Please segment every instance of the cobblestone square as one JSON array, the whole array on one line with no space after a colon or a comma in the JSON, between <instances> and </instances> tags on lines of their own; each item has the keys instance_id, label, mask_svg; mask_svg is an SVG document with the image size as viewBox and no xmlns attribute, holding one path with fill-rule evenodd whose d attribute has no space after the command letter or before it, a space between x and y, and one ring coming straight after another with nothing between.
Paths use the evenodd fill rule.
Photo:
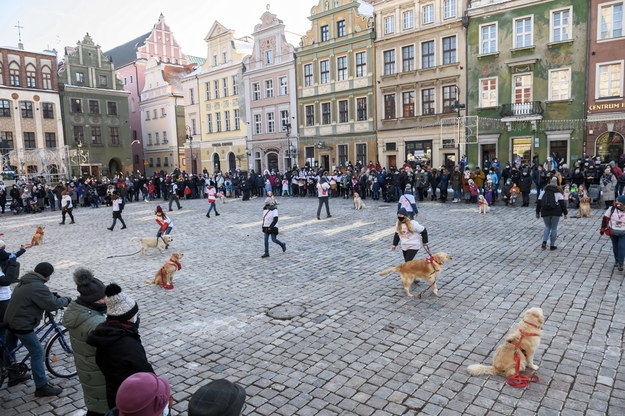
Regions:
<instances>
[{"instance_id":1,"label":"cobblestone square","mask_svg":"<svg viewBox=\"0 0 625 416\"><path fill-rule=\"evenodd\" d=\"M183 209L172 212L174 242L168 251L183 251L182 270L176 273L173 291L144 284L168 258L168 254L136 255L110 259L106 256L128 254L139 250L132 237L153 237L158 229L152 218L156 203L127 203L124 215L129 229L110 232L111 209L75 209L76 225L59 225L60 212L21 216L3 215L1 231L10 251L29 241L37 224L46 225L44 246L30 248L20 259L23 273L42 261L49 261L57 268L49 286L63 295L78 296L70 274L80 264L92 269L104 283L117 282L140 304L142 342L157 373L172 384L175 414L186 414L189 395L211 379L227 378L244 386L248 395L245 415L625 415L625 367L622 357L625 311L622 273L614 271L610 241L598 234L601 210L594 209L592 218L562 220L557 251L541 250L542 221L535 218L534 209L497 206L487 215L478 214L476 206L420 202L418 221L427 227L433 252L446 251L454 257L438 278L440 298L427 291L422 299L405 297L398 274L380 277L377 273L402 262L401 250L391 251L396 205L367 200L368 210L353 211L351 200L330 199L331 219L316 220L317 198L280 198L279 239L288 244L286 254L270 242L270 257L262 260L263 246L261 229L262 199L219 204L220 217L205 218L205 200L182 201ZM507 386L502 376L470 377L466 371L467 364L490 363L495 348L526 308L542 306L546 317L543 338L535 356L540 382L521 389ZM2 415L84 415L79 379L51 379L65 389L60 397L35 399L33 382L1 390ZM279 305L283 314L295 313L292 319L272 319L270 311ZM411 289L416 295L428 286L420 281Z\"/></svg>"}]
</instances>

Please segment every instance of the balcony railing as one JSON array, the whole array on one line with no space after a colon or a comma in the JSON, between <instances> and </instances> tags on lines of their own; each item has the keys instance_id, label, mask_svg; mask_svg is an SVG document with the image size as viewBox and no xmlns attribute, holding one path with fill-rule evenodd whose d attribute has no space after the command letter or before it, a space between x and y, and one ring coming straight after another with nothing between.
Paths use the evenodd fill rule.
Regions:
<instances>
[{"instance_id":1,"label":"balcony railing","mask_svg":"<svg viewBox=\"0 0 625 416\"><path fill-rule=\"evenodd\" d=\"M540 101L532 101L532 102L505 104L502 105L500 114L502 118L509 117L514 117L535 116L543 114L544 110Z\"/></svg>"}]
</instances>

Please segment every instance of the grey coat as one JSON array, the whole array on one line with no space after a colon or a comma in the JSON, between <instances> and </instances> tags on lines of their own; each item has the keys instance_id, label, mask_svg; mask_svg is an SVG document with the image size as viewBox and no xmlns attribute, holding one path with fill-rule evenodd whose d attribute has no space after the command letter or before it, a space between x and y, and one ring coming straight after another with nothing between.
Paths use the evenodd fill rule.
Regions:
<instances>
[{"instance_id":1,"label":"grey coat","mask_svg":"<svg viewBox=\"0 0 625 416\"><path fill-rule=\"evenodd\" d=\"M95 361L96 348L86 343L88 335L96 326L104 321L106 317L105 312L99 312L73 301L68 307L64 314L62 322L69 331L72 348L74 352L74 359L79 378L83 391L84 401L86 406L89 411L102 414L106 413L109 409L107 402L105 378Z\"/></svg>"},{"instance_id":2,"label":"grey coat","mask_svg":"<svg viewBox=\"0 0 625 416\"><path fill-rule=\"evenodd\" d=\"M603 180L603 176L600 180L600 186L602 194L602 199L605 201L615 201L615 194L617 182L615 175L611 175L610 182L604 185Z\"/></svg>"}]
</instances>

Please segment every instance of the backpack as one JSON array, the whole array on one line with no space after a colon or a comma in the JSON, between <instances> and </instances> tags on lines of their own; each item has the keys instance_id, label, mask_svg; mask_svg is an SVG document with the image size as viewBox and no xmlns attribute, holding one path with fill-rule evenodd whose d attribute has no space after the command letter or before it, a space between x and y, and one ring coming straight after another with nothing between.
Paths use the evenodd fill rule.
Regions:
<instances>
[{"instance_id":1,"label":"backpack","mask_svg":"<svg viewBox=\"0 0 625 416\"><path fill-rule=\"evenodd\" d=\"M550 191L545 191L543 195L541 205L546 209L554 209L557 207L557 203L555 197L555 193Z\"/></svg>"},{"instance_id":2,"label":"backpack","mask_svg":"<svg viewBox=\"0 0 625 416\"><path fill-rule=\"evenodd\" d=\"M125 203L123 199L122 200L119 205L119 209L121 213L122 212L125 206Z\"/></svg>"}]
</instances>

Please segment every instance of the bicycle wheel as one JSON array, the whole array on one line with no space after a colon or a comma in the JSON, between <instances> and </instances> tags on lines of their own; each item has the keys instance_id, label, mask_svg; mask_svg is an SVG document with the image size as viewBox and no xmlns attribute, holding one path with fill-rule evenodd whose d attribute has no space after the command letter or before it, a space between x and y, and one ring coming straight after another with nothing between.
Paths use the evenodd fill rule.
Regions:
<instances>
[{"instance_id":1,"label":"bicycle wheel","mask_svg":"<svg viewBox=\"0 0 625 416\"><path fill-rule=\"evenodd\" d=\"M77 374L72 350L69 341L65 336L68 330L64 328L61 333L57 333L46 343L45 352L45 363L48 370L53 376L64 378L69 378L74 376Z\"/></svg>"}]
</instances>

